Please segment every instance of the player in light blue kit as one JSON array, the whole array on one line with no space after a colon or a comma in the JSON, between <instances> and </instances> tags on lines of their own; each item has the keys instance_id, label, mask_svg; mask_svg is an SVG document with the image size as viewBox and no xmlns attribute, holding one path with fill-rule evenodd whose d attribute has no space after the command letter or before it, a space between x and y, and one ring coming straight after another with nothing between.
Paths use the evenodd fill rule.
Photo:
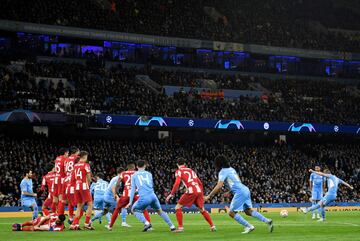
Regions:
<instances>
[{"instance_id":1,"label":"player in light blue kit","mask_svg":"<svg viewBox=\"0 0 360 241\"><path fill-rule=\"evenodd\" d=\"M271 233L273 230L273 221L266 218L258 212L251 210L252 204L249 188L242 183L238 175L234 169L230 167L228 159L224 155L220 155L215 158L215 165L218 170L220 170L219 175L219 179L217 184L208 196L205 197L205 201L209 201L212 197L220 191L224 184L226 182L234 196L231 203L230 207L229 216L234 219L245 227L245 230L241 233L245 234L249 233L255 229L255 227L249 223L237 212L240 211L244 211L246 215L251 216L267 224Z\"/></svg>"},{"instance_id":2,"label":"player in light blue kit","mask_svg":"<svg viewBox=\"0 0 360 241\"><path fill-rule=\"evenodd\" d=\"M319 175L315 173L311 173L309 181L309 187L312 193L311 201L313 205L315 205L321 200L323 196L323 192L326 179L326 177L322 176ZM317 213L317 218L320 219L320 217L321 209L317 209L312 211L312 219L316 219L316 211ZM318 166L315 166L315 171L320 172L321 170L320 166L316 165Z\"/></svg>"},{"instance_id":3,"label":"player in light blue kit","mask_svg":"<svg viewBox=\"0 0 360 241\"><path fill-rule=\"evenodd\" d=\"M94 206L95 214L91 221L92 222L93 222L97 219L99 219L99 223L101 224L101 218L103 214L104 208L104 195L107 188L109 184L107 181L103 180L104 179L104 175L102 173L98 173L95 177L96 178L96 182L91 183L90 191L93 197L94 201Z\"/></svg>"},{"instance_id":4,"label":"player in light blue kit","mask_svg":"<svg viewBox=\"0 0 360 241\"><path fill-rule=\"evenodd\" d=\"M38 217L38 207L36 202L37 194L33 192L33 183L32 181L33 173L31 170L27 170L29 171L26 171L25 176L21 182L20 184L21 196L21 204L22 206L30 208L33 212L33 214L32 218L35 219Z\"/></svg>"},{"instance_id":5,"label":"player in light blue kit","mask_svg":"<svg viewBox=\"0 0 360 241\"><path fill-rule=\"evenodd\" d=\"M117 171L117 176L113 177L105 190L104 195L104 210L98 213L93 219L95 220L100 218L104 215L106 214L106 218L108 223L109 224L111 220L111 215L114 210L115 209L118 198L116 187L116 183L118 182L119 175L123 170L122 168L118 168ZM108 225L104 226L108 228Z\"/></svg>"},{"instance_id":6,"label":"player in light blue kit","mask_svg":"<svg viewBox=\"0 0 360 241\"><path fill-rule=\"evenodd\" d=\"M322 172L318 172L311 169L308 171L327 178L327 186L328 190L324 197L315 205L309 208L301 208L301 211L306 214L307 213L316 209L322 208L321 209L321 219L318 221L325 221L325 207L327 206L332 202L336 200L337 192L339 184L342 184L348 187L352 190L354 190L352 186L346 182L331 174L330 170L326 169Z\"/></svg>"},{"instance_id":7,"label":"player in light blue kit","mask_svg":"<svg viewBox=\"0 0 360 241\"><path fill-rule=\"evenodd\" d=\"M159 200L158 199L154 192L153 185L153 178L151 173L145 170L146 166L146 162L143 160L138 160L137 165L138 171L134 173L131 179L131 186L130 199L129 203L126 208L130 207L136 218L144 224L144 232L152 230L152 225L146 220L144 216L143 211L149 206L155 210L158 214L169 226L171 231L175 233L176 229L166 212L162 211ZM138 189L139 199L133 204L136 189L137 191Z\"/></svg>"}]
</instances>

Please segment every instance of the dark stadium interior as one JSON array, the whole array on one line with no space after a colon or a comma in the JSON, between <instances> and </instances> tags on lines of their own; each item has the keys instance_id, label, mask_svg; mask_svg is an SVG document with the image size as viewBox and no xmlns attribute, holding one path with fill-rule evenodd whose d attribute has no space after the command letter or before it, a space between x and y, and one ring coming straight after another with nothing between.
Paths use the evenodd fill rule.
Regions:
<instances>
[{"instance_id":1,"label":"dark stadium interior","mask_svg":"<svg viewBox=\"0 0 360 241\"><path fill-rule=\"evenodd\" d=\"M203 196L208 195L221 178L214 166L214 159L221 154L226 156L243 184L249 187L253 203L259 206L276 204L270 208L291 207L301 210L302 205L314 206L309 181L309 169L319 165L322 169L329 168L333 174L352 185L354 189L339 188L335 204L343 203L359 208L360 201L360 0L178 0L81 0L73 1L51 0L0 0L0 210L23 211L20 186L25 170L31 169L35 174L33 181L34 192L40 194L36 201L39 208L50 195L38 190L49 163L55 162L60 147L69 148L73 146L88 152L92 175L103 173L107 182L117 175L117 168L141 160L147 161L153 177L155 192L163 207L175 181L176 160L182 156L204 184ZM206 204L220 204L227 208L233 197L225 187ZM168 203L173 210L185 187Z\"/></svg>"}]
</instances>

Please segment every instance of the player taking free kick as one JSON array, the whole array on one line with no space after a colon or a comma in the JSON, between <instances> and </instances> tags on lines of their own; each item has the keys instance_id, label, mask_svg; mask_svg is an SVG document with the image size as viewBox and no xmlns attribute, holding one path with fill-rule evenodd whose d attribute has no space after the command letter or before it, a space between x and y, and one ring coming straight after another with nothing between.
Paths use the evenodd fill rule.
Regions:
<instances>
[{"instance_id":1,"label":"player taking free kick","mask_svg":"<svg viewBox=\"0 0 360 241\"><path fill-rule=\"evenodd\" d=\"M167 203L174 195L179 187L180 183L182 182L186 188L186 192L182 195L177 204L175 208L176 212L176 216L178 224L177 232L181 232L184 230L183 225L183 218L182 207L185 206L191 207L194 203L197 208L198 208L200 212L208 223L209 223L211 231L215 231L216 228L208 212L204 208L203 186L202 183L194 171L186 166L185 159L180 157L177 161L178 170L175 173L176 180L170 195L166 199Z\"/></svg>"},{"instance_id":2,"label":"player taking free kick","mask_svg":"<svg viewBox=\"0 0 360 241\"><path fill-rule=\"evenodd\" d=\"M205 196L205 201L209 200L216 194L220 191L226 181L234 196L231 202L229 216L234 219L245 227L243 234L249 233L256 228L248 222L237 212L240 211L244 211L246 215L251 216L267 224L271 233L273 230L273 221L264 217L263 215L256 211L251 210L252 204L250 192L249 188L242 183L238 175L234 169L230 165L228 160L229 159L222 155L220 155L215 158L215 165L219 171L219 179L217 184L211 192L206 198Z\"/></svg>"},{"instance_id":3,"label":"player taking free kick","mask_svg":"<svg viewBox=\"0 0 360 241\"><path fill-rule=\"evenodd\" d=\"M329 205L331 203L336 200L338 188L339 184L342 184L353 190L353 188L351 185L335 176L336 175L332 175L329 169L325 169L324 172L316 171L315 171L311 169L309 171L310 173L314 173L316 174L327 178L327 184L328 190L324 197L315 205L309 208L301 208L301 211L306 214L310 211L312 211L320 208L321 216L320 222L321 221L325 221L325 209L324 207Z\"/></svg>"}]
</instances>

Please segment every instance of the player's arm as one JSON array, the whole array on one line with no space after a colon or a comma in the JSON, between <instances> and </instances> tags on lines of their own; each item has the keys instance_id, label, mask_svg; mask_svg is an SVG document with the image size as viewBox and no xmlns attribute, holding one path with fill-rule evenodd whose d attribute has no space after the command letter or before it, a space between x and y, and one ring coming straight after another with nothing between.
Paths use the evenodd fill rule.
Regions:
<instances>
[{"instance_id":1,"label":"player's arm","mask_svg":"<svg viewBox=\"0 0 360 241\"><path fill-rule=\"evenodd\" d=\"M45 175L42 179L42 182L40 190L43 191L45 191L46 184L46 180Z\"/></svg>"},{"instance_id":2,"label":"player's arm","mask_svg":"<svg viewBox=\"0 0 360 241\"><path fill-rule=\"evenodd\" d=\"M210 193L210 194L205 197L205 201L208 201L215 195L220 191L224 184L224 181L219 180L217 184L214 188Z\"/></svg>"},{"instance_id":3,"label":"player's arm","mask_svg":"<svg viewBox=\"0 0 360 241\"><path fill-rule=\"evenodd\" d=\"M26 185L27 184L21 184L20 189L21 187L21 194L26 196L33 197L37 197L37 194L36 193L32 193L25 191L22 190L27 190Z\"/></svg>"},{"instance_id":4,"label":"player's arm","mask_svg":"<svg viewBox=\"0 0 360 241\"><path fill-rule=\"evenodd\" d=\"M309 172L317 174L321 176L327 177L327 178L331 176L331 174L326 174L322 172L318 172L311 169L310 168Z\"/></svg>"},{"instance_id":5,"label":"player's arm","mask_svg":"<svg viewBox=\"0 0 360 241\"><path fill-rule=\"evenodd\" d=\"M352 186L348 183L340 179L340 183L341 183L346 186L352 190L354 189L353 186Z\"/></svg>"},{"instance_id":6,"label":"player's arm","mask_svg":"<svg viewBox=\"0 0 360 241\"><path fill-rule=\"evenodd\" d=\"M41 225L43 225L46 221L50 219L50 216L46 216L44 217L43 217L39 223L33 227L34 229L34 231L47 231L50 229L47 227L41 227Z\"/></svg>"},{"instance_id":7,"label":"player's arm","mask_svg":"<svg viewBox=\"0 0 360 241\"><path fill-rule=\"evenodd\" d=\"M136 189L135 179L135 175L132 175L131 180L131 187L130 196L129 205L128 203L127 207L131 207L133 203L134 198Z\"/></svg>"},{"instance_id":8,"label":"player's arm","mask_svg":"<svg viewBox=\"0 0 360 241\"><path fill-rule=\"evenodd\" d=\"M117 182L116 184L112 186L112 193L115 200L118 200L118 196L116 191L117 189Z\"/></svg>"},{"instance_id":9,"label":"player's arm","mask_svg":"<svg viewBox=\"0 0 360 241\"><path fill-rule=\"evenodd\" d=\"M117 200L118 196L116 192L117 189L118 191L121 185L122 179L122 175L119 175L118 179L116 183L112 189L112 192L114 196L115 200Z\"/></svg>"},{"instance_id":10,"label":"player's arm","mask_svg":"<svg viewBox=\"0 0 360 241\"><path fill-rule=\"evenodd\" d=\"M176 175L176 179L171 192L167 197L166 200L166 202L170 202L169 201L174 195L178 189L180 185L181 181L181 177L178 175Z\"/></svg>"},{"instance_id":11,"label":"player's arm","mask_svg":"<svg viewBox=\"0 0 360 241\"><path fill-rule=\"evenodd\" d=\"M309 184L309 189L312 190L312 184L313 178L312 177L314 176L310 175Z\"/></svg>"}]
</instances>

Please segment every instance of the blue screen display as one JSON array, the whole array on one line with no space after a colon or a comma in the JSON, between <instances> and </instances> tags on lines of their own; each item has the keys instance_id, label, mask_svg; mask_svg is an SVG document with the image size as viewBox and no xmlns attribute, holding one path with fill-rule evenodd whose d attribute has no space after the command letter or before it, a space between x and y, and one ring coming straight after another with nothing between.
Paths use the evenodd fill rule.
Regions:
<instances>
[{"instance_id":1,"label":"blue screen display","mask_svg":"<svg viewBox=\"0 0 360 241\"><path fill-rule=\"evenodd\" d=\"M166 127L198 128L215 129L232 129L242 131L269 131L284 132L307 133L324 133L360 135L360 126L341 125L331 124L301 123L296 122L292 123L288 122L276 122L231 120L207 119L176 118L155 116L143 116L133 115L129 116L119 115L97 114L96 119L97 123L112 125L143 126Z\"/></svg>"}]
</instances>

